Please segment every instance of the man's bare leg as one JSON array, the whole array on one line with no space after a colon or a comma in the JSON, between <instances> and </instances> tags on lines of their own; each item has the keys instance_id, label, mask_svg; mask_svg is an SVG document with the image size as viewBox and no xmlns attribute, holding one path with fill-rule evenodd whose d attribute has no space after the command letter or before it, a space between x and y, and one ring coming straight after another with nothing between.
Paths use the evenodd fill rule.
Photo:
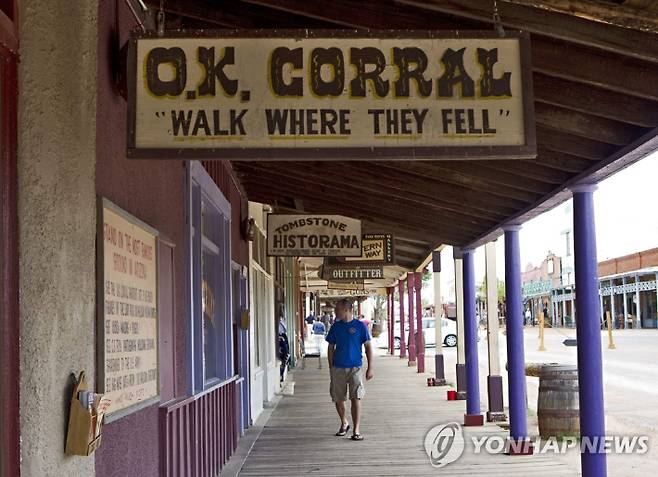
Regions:
<instances>
[{"instance_id":1,"label":"man's bare leg","mask_svg":"<svg viewBox=\"0 0 658 477\"><path fill-rule=\"evenodd\" d=\"M341 422L341 428L344 429L348 426L348 422L346 418L346 410L345 401L338 401L336 402L335 403L336 409L340 418Z\"/></svg>"},{"instance_id":2,"label":"man's bare leg","mask_svg":"<svg viewBox=\"0 0 658 477\"><path fill-rule=\"evenodd\" d=\"M355 399L351 399L351 412L353 424L353 434L360 434L360 426L361 404L361 400L357 398L353 398Z\"/></svg>"}]
</instances>

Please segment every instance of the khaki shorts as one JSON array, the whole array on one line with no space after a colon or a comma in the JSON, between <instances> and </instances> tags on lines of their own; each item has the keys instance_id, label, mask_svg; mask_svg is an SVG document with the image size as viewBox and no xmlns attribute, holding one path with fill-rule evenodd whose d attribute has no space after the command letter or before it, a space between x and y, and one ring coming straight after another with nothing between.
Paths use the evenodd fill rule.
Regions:
<instances>
[{"instance_id":1,"label":"khaki shorts","mask_svg":"<svg viewBox=\"0 0 658 477\"><path fill-rule=\"evenodd\" d=\"M333 402L346 401L348 398L348 387L349 389L349 399L362 399L365 394L365 388L363 382L363 375L361 367L345 368L340 368L332 367L330 371L330 394Z\"/></svg>"}]
</instances>

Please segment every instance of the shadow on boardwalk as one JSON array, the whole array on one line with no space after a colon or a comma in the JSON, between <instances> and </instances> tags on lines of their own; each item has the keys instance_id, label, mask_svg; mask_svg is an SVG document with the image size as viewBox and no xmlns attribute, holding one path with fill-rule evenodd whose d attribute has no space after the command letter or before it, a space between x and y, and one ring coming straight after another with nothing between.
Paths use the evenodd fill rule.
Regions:
<instances>
[{"instance_id":1,"label":"shadow on boardwalk","mask_svg":"<svg viewBox=\"0 0 658 477\"><path fill-rule=\"evenodd\" d=\"M294 395L283 397L262 430L240 470L240 476L293 476L310 474L324 476L415 476L419 475L550 476L579 475L549 456L518 456L474 454L470 436L496 435L506 437L506 432L497 426L488 423L484 427L464 429L466 448L461 458L441 469L432 468L424 448L424 439L428 430L439 423L462 422L465 405L463 401L445 401L445 387L427 387L414 368L408 368L405 361L388 356L377 356L376 361L375 379L367 383L361 430L365 437L365 441L355 442L346 437L334 437L340 424L328 394L328 370L325 362L322 369L317 369L317 359L308 359L306 369L298 369L291 378L295 381Z\"/></svg>"}]
</instances>

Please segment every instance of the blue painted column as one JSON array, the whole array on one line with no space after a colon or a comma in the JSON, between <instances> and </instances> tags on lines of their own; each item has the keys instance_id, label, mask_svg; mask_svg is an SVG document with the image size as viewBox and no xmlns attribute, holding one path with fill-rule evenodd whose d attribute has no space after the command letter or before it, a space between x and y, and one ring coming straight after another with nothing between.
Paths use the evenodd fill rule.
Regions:
<instances>
[{"instance_id":1,"label":"blue painted column","mask_svg":"<svg viewBox=\"0 0 658 477\"><path fill-rule=\"evenodd\" d=\"M484 418L481 413L480 404L479 381L477 327L475 296L476 296L473 256L473 250L463 250L463 284L464 306L464 337L467 386L466 395L467 393L466 412L464 419L464 426L480 426L484 424Z\"/></svg>"},{"instance_id":2,"label":"blue painted column","mask_svg":"<svg viewBox=\"0 0 658 477\"><path fill-rule=\"evenodd\" d=\"M581 455L581 468L583 477L607 477L606 455L604 449L605 426L602 369L601 331L599 316L598 277L593 195L596 185L580 185L572 188L573 198L575 282L577 292L576 309L576 324L579 390L581 440L590 439L591 447L586 446Z\"/></svg>"},{"instance_id":3,"label":"blue painted column","mask_svg":"<svg viewBox=\"0 0 658 477\"><path fill-rule=\"evenodd\" d=\"M523 329L524 312L522 304L522 296L521 269L519 235L520 226L509 226L505 229L505 281L506 303L506 330L507 352L509 410L510 432L507 452L511 455L524 455L533 453L533 448L528 438L526 407L524 343Z\"/></svg>"}]
</instances>

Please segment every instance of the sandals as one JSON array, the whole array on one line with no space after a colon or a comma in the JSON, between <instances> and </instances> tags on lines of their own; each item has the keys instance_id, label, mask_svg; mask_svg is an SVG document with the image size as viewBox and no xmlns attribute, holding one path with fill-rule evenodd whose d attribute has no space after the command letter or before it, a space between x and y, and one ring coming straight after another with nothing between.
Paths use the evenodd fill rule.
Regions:
<instances>
[{"instance_id":1,"label":"sandals","mask_svg":"<svg viewBox=\"0 0 658 477\"><path fill-rule=\"evenodd\" d=\"M334 435L341 437L346 435L350 428L350 427L349 423L347 426L343 428L341 424L341 426L337 433Z\"/></svg>"},{"instance_id":2,"label":"sandals","mask_svg":"<svg viewBox=\"0 0 658 477\"><path fill-rule=\"evenodd\" d=\"M358 441L360 441L364 439L363 435L362 435L358 433L355 433L351 436L351 440Z\"/></svg>"}]
</instances>

